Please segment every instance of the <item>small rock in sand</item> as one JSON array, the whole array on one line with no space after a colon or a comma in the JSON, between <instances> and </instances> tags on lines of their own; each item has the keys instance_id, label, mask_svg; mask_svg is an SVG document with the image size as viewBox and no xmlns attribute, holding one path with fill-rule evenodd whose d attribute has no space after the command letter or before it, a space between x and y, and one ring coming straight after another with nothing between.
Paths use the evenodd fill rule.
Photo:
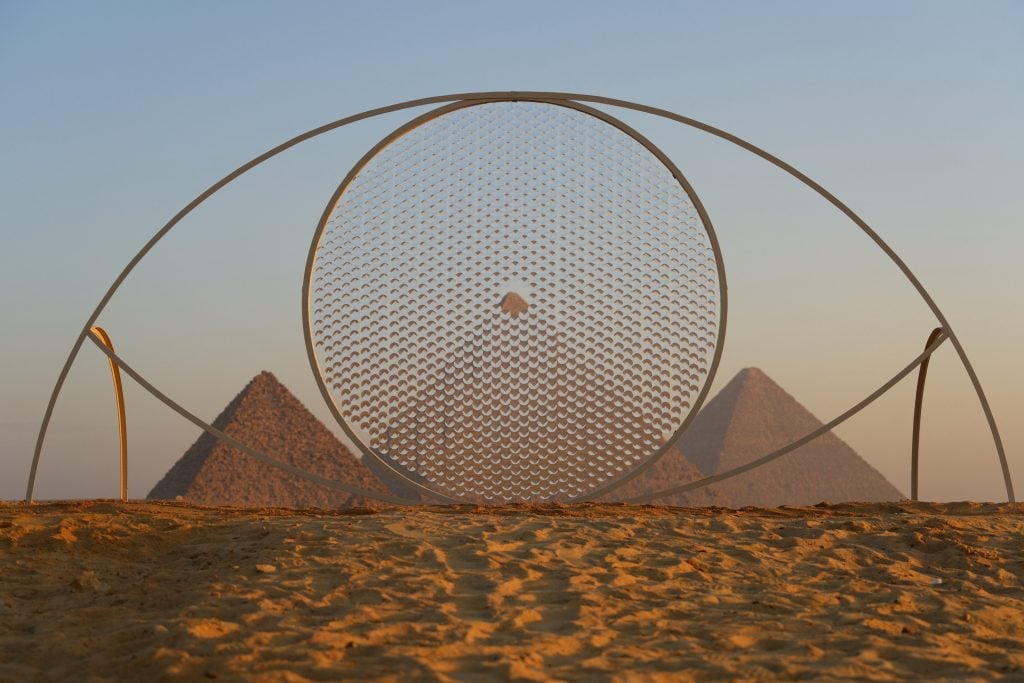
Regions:
<instances>
[{"instance_id":1,"label":"small rock in sand","mask_svg":"<svg viewBox=\"0 0 1024 683\"><path fill-rule=\"evenodd\" d=\"M90 570L85 570L75 579L71 583L71 587L77 591L88 590L94 590L98 591L106 589L106 585L100 581L94 571Z\"/></svg>"},{"instance_id":2,"label":"small rock in sand","mask_svg":"<svg viewBox=\"0 0 1024 683\"><path fill-rule=\"evenodd\" d=\"M266 574L275 573L277 569L276 566L268 564L259 564L255 566L255 572Z\"/></svg>"}]
</instances>

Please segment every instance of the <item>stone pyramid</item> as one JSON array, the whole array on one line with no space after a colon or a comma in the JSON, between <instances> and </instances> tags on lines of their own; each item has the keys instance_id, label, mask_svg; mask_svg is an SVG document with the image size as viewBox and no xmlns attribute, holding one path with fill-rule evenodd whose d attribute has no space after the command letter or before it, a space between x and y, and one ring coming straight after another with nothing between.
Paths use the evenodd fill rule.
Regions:
<instances>
[{"instance_id":1,"label":"stone pyramid","mask_svg":"<svg viewBox=\"0 0 1024 683\"><path fill-rule=\"evenodd\" d=\"M743 370L704 407L677 445L681 452L706 475L716 474L743 464L788 444L821 426L821 422L758 368L748 368ZM826 434L768 464L715 485L733 507L751 506L808 505L820 502L871 501L895 501L906 497L844 442L832 433Z\"/></svg>"},{"instance_id":2,"label":"stone pyramid","mask_svg":"<svg viewBox=\"0 0 1024 683\"><path fill-rule=\"evenodd\" d=\"M395 476L393 472L379 462L367 457L363 462L369 469L390 491L393 495L407 500L411 503L418 503L437 504L437 500L423 493ZM384 453L379 453L379 457L388 463L390 467L412 481L430 488L429 484L424 477L420 476L403 466L400 462Z\"/></svg>"},{"instance_id":3,"label":"stone pyramid","mask_svg":"<svg viewBox=\"0 0 1024 683\"><path fill-rule=\"evenodd\" d=\"M424 378L397 395L386 407L380 400L371 412L383 417L367 421L365 431L371 435L370 447L407 478L455 499L486 504L560 502L600 486L663 443L664 426L643 407L640 392L624 392L605 371L595 371L595 361L518 294L509 290L500 301L482 307L481 321L467 339L465 355L456 363L439 349L447 374ZM402 485L375 463L374 471L396 491Z\"/></svg>"},{"instance_id":4,"label":"stone pyramid","mask_svg":"<svg viewBox=\"0 0 1024 683\"><path fill-rule=\"evenodd\" d=\"M218 416L213 425L239 441L275 458L323 477L348 483L370 491L388 493L387 488L313 415L271 373L264 371L255 377ZM329 489L260 462L204 432L150 492L148 499L182 499L198 503L222 505L334 508L377 504L376 501Z\"/></svg>"},{"instance_id":5,"label":"stone pyramid","mask_svg":"<svg viewBox=\"0 0 1024 683\"><path fill-rule=\"evenodd\" d=\"M601 500L607 502L616 502L703 478L705 475L680 452L677 448L673 447L659 458L657 462L644 472L617 489L603 496ZM653 504L689 507L730 507L730 501L715 484L698 489L649 501Z\"/></svg>"}]
</instances>

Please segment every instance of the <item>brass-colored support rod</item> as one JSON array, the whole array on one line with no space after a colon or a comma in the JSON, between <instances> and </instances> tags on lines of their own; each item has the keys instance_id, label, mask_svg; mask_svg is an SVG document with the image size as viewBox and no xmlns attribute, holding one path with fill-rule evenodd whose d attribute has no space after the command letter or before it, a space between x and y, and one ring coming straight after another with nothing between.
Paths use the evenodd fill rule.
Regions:
<instances>
[{"instance_id":1,"label":"brass-colored support rod","mask_svg":"<svg viewBox=\"0 0 1024 683\"><path fill-rule=\"evenodd\" d=\"M911 500L918 501L918 481L920 434L922 408L926 377L931 356L929 354L920 365L919 369L916 392L912 432L911 475ZM939 326L931 332L924 347L929 348L938 337L945 331Z\"/></svg>"},{"instance_id":2,"label":"brass-colored support rod","mask_svg":"<svg viewBox=\"0 0 1024 683\"><path fill-rule=\"evenodd\" d=\"M113 358L107 357L113 384L119 432L120 470L120 486L119 493L121 501L128 501L128 450L126 424L126 415L122 381L119 367ZM109 335L102 327L94 326L89 330L105 346L113 352L114 348Z\"/></svg>"}]
</instances>

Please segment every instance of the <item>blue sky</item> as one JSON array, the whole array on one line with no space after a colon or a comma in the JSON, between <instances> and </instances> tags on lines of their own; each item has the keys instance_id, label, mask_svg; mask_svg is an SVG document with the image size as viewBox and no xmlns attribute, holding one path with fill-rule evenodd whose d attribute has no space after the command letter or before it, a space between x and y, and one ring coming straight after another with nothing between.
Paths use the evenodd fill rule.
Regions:
<instances>
[{"instance_id":1,"label":"blue sky","mask_svg":"<svg viewBox=\"0 0 1024 683\"><path fill-rule=\"evenodd\" d=\"M0 307L6 327L0 361L0 499L21 497L39 419L58 370L80 326L121 267L162 223L222 174L292 135L356 111L421 96L475 90L561 90L606 95L665 107L734 132L792 162L845 200L889 240L931 290L966 344L997 411L1015 473L1024 472L1024 426L1017 426L1023 380L1020 254L1024 252L1018 187L1024 168L1024 7L1017 3L680 3L553 2L539 3L50 3L0 2L0 159ZM663 147L693 182L718 226L733 291L733 314L721 381L747 365L759 365L824 420L866 395L917 354L932 323L885 257L822 201L758 160L692 131L615 111ZM210 420L257 370L271 369L322 417L298 327L300 273L315 223L331 192L354 161L379 138L412 116L413 111L343 130L290 152L234 184L190 217L143 262L101 320L124 355L156 384ZM86 347L58 410L38 481L41 497L101 496L116 493L116 438L103 358ZM995 457L966 382L947 349L935 357L928 400L922 490L927 498L998 498L1003 494ZM143 394L129 389L133 495L143 495L198 434ZM905 491L912 387L908 383L839 433Z\"/></svg>"}]
</instances>

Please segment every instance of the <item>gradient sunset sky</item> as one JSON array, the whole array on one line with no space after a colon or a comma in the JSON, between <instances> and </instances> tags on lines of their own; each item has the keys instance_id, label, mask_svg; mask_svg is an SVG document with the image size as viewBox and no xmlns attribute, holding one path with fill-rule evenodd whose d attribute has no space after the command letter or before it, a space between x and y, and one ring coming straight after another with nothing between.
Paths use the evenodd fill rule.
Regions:
<instances>
[{"instance_id":1,"label":"gradient sunset sky","mask_svg":"<svg viewBox=\"0 0 1024 683\"><path fill-rule=\"evenodd\" d=\"M22 498L36 434L53 383L80 327L122 267L164 222L212 183L242 163L300 132L364 109L436 94L491 90L546 90L591 93L663 107L730 131L782 157L838 195L889 241L931 291L967 348L995 409L1018 488L1024 488L1024 339L1021 195L1024 161L1024 7L1017 2L697 3L667 2L339 2L33 3L0 1L0 232L0 308L5 326L0 357L0 499ZM831 419L875 389L919 353L935 320L893 264L837 210L767 163L702 133L637 114L611 110L661 146L694 184L718 230L730 283L730 328L716 391L743 367L758 366L824 421ZM260 369L271 370L321 418L330 422L307 364L300 319L301 277L310 240L326 201L353 163L381 137L422 111L414 109L346 128L291 150L241 179L196 211L142 262L100 319L121 354L157 386L209 422ZM925 410L921 497L941 500L1006 499L994 448L965 374L948 344L933 359ZM105 359L88 344L80 355L52 423L37 483L38 498L112 497L117 494L116 427ZM127 380L132 496L141 498L200 433ZM912 378L836 432L903 491L908 492Z\"/></svg>"}]
</instances>

